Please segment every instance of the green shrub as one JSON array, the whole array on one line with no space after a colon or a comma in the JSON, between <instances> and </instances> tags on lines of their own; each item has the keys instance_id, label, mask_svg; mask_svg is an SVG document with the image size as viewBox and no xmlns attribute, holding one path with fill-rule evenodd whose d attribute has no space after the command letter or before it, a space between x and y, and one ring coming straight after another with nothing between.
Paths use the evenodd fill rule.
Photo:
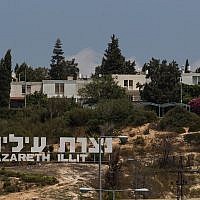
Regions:
<instances>
[{"instance_id":1,"label":"green shrub","mask_svg":"<svg viewBox=\"0 0 200 200\"><path fill-rule=\"evenodd\" d=\"M76 108L70 111L66 112L64 118L66 125L68 125L72 127L77 126L83 126L87 124L90 119L92 119L95 114L96 113L92 110L87 108Z\"/></svg>"},{"instance_id":2,"label":"green shrub","mask_svg":"<svg viewBox=\"0 0 200 200\"><path fill-rule=\"evenodd\" d=\"M157 120L157 116L155 112L151 111L147 111L143 109L135 109L133 113L129 116L127 120L128 124L136 126L144 125L142 124L153 122Z\"/></svg>"},{"instance_id":3,"label":"green shrub","mask_svg":"<svg viewBox=\"0 0 200 200\"><path fill-rule=\"evenodd\" d=\"M57 179L55 177L49 176L43 176L40 174L22 174L21 176L21 180L26 181L24 182L38 183L36 184L47 185L51 185L57 183Z\"/></svg>"},{"instance_id":4,"label":"green shrub","mask_svg":"<svg viewBox=\"0 0 200 200\"><path fill-rule=\"evenodd\" d=\"M184 141L188 143L197 144L195 145L200 145L200 133L195 133L193 134L188 134L184 135Z\"/></svg>"},{"instance_id":5,"label":"green shrub","mask_svg":"<svg viewBox=\"0 0 200 200\"><path fill-rule=\"evenodd\" d=\"M24 182L28 182L35 183L41 185L50 185L54 184L58 182L56 178L52 176L45 176L41 174L28 173L24 173L16 172L9 170L1 169L0 171L0 175L3 175L7 177L17 177L24 181ZM5 187L9 186L10 184L10 180L7 180L7 182L5 182Z\"/></svg>"},{"instance_id":6,"label":"green shrub","mask_svg":"<svg viewBox=\"0 0 200 200\"><path fill-rule=\"evenodd\" d=\"M98 117L99 121L106 123L109 122L117 124L123 124L132 112L134 107L132 103L126 99L114 99L112 100L108 100L97 104L96 111L98 113Z\"/></svg>"},{"instance_id":7,"label":"green shrub","mask_svg":"<svg viewBox=\"0 0 200 200\"><path fill-rule=\"evenodd\" d=\"M189 112L182 107L175 107L166 113L166 114L160 121L158 125L159 130L163 130L177 132L184 132L183 127L189 127L190 132L191 131L195 131L200 130L200 118L198 115Z\"/></svg>"}]
</instances>

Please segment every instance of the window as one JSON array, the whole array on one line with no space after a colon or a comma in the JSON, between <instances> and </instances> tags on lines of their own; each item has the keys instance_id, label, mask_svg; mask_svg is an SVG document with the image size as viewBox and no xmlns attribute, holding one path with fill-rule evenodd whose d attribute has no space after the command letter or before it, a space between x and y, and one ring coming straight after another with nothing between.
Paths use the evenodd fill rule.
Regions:
<instances>
[{"instance_id":1,"label":"window","mask_svg":"<svg viewBox=\"0 0 200 200\"><path fill-rule=\"evenodd\" d=\"M128 80L124 80L124 87L128 87Z\"/></svg>"},{"instance_id":2,"label":"window","mask_svg":"<svg viewBox=\"0 0 200 200\"><path fill-rule=\"evenodd\" d=\"M132 89L133 89L133 80L129 80L129 88Z\"/></svg>"},{"instance_id":3,"label":"window","mask_svg":"<svg viewBox=\"0 0 200 200\"><path fill-rule=\"evenodd\" d=\"M31 94L31 85L27 85L27 89L26 93L29 94Z\"/></svg>"},{"instance_id":4,"label":"window","mask_svg":"<svg viewBox=\"0 0 200 200\"><path fill-rule=\"evenodd\" d=\"M59 94L59 83L55 83L55 93L58 94Z\"/></svg>"},{"instance_id":5,"label":"window","mask_svg":"<svg viewBox=\"0 0 200 200\"><path fill-rule=\"evenodd\" d=\"M22 85L22 94L25 94L26 92L26 90L25 85Z\"/></svg>"},{"instance_id":6,"label":"window","mask_svg":"<svg viewBox=\"0 0 200 200\"><path fill-rule=\"evenodd\" d=\"M64 94L64 83L55 83L55 94Z\"/></svg>"}]
</instances>

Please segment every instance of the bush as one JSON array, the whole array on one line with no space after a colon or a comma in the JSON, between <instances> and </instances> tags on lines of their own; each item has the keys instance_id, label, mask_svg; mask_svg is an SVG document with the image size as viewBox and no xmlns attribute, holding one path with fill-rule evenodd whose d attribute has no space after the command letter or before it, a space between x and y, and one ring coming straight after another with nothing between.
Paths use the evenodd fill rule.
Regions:
<instances>
[{"instance_id":1,"label":"bush","mask_svg":"<svg viewBox=\"0 0 200 200\"><path fill-rule=\"evenodd\" d=\"M142 125L146 123L155 122L157 120L157 116L155 112L151 111L146 111L143 109L136 109L128 118L127 120L128 124L136 126L138 126Z\"/></svg>"},{"instance_id":2,"label":"bush","mask_svg":"<svg viewBox=\"0 0 200 200\"><path fill-rule=\"evenodd\" d=\"M112 100L108 100L97 104L96 111L98 113L98 117L100 122L109 122L117 124L123 124L131 113L132 113L134 107L133 106L132 102L131 102L126 99L114 99Z\"/></svg>"},{"instance_id":3,"label":"bush","mask_svg":"<svg viewBox=\"0 0 200 200\"><path fill-rule=\"evenodd\" d=\"M188 143L197 144L195 145L200 145L200 133L195 133L193 134L188 134L184 135L184 141Z\"/></svg>"},{"instance_id":4,"label":"bush","mask_svg":"<svg viewBox=\"0 0 200 200\"><path fill-rule=\"evenodd\" d=\"M175 107L166 113L166 114L160 121L158 125L159 130L163 130L175 132L184 132L183 126L184 127L189 127L189 130L192 131L196 131L200 130L200 117L197 115L193 113L188 112L187 110L182 107Z\"/></svg>"},{"instance_id":5,"label":"bush","mask_svg":"<svg viewBox=\"0 0 200 200\"><path fill-rule=\"evenodd\" d=\"M25 182L29 182L34 183L41 185L49 185L56 184L58 182L56 178L52 176L45 176L41 174L27 173L23 173L11 171L9 170L1 169L0 171L0 175L3 175L7 177L15 177L19 178ZM10 186L10 182L9 180L5 182L5 187Z\"/></svg>"},{"instance_id":6,"label":"bush","mask_svg":"<svg viewBox=\"0 0 200 200\"><path fill-rule=\"evenodd\" d=\"M56 183L57 183L57 179L55 177L49 176L43 176L40 174L22 174L21 176L21 180L26 181L24 182L34 183L42 185L52 185Z\"/></svg>"},{"instance_id":7,"label":"bush","mask_svg":"<svg viewBox=\"0 0 200 200\"><path fill-rule=\"evenodd\" d=\"M195 98L197 99L193 99L188 103L190 106L191 111L197 114L200 114L200 98Z\"/></svg>"},{"instance_id":8,"label":"bush","mask_svg":"<svg viewBox=\"0 0 200 200\"><path fill-rule=\"evenodd\" d=\"M68 125L72 127L79 126L83 126L87 124L90 119L92 119L95 114L96 113L92 110L87 108L76 108L68 112L66 112L64 118L66 125Z\"/></svg>"}]
</instances>

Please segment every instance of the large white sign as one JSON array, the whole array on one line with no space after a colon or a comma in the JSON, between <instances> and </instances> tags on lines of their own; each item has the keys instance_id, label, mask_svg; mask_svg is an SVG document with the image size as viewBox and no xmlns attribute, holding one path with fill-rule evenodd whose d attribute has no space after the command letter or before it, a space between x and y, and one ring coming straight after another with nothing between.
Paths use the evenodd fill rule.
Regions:
<instances>
[{"instance_id":1,"label":"large white sign","mask_svg":"<svg viewBox=\"0 0 200 200\"><path fill-rule=\"evenodd\" d=\"M26 137L19 137L12 134L7 137L0 137L0 162L11 162L15 161L22 162L20 161L33 162L39 162L44 161L51 162L51 152L44 152L44 149L48 146L46 137L32 137L34 138ZM100 154L99 149L101 149L101 153L112 153L112 138L102 138L97 140L94 138L76 137L78 138L72 137L60 137L59 149L55 152L52 153L57 154L57 162L86 162L86 158L87 158L89 154ZM7 143L11 148L11 153L3 153L3 148L4 150ZM29 148L29 153L23 153L25 148L29 145L31 144L30 150ZM103 148L99 148L99 145L103 146Z\"/></svg>"}]
</instances>

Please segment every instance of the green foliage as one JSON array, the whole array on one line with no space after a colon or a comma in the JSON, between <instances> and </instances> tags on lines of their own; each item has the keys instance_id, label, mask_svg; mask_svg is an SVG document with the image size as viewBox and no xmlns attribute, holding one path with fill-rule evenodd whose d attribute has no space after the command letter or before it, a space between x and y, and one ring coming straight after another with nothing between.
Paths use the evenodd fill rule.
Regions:
<instances>
[{"instance_id":1,"label":"green foliage","mask_svg":"<svg viewBox=\"0 0 200 200\"><path fill-rule=\"evenodd\" d=\"M46 176L39 174L30 174L32 173L27 174L23 173L24 174L20 174L21 181L22 179L24 182L35 183L39 185L52 185L57 183L58 182L56 178L52 176Z\"/></svg>"},{"instance_id":2,"label":"green foliage","mask_svg":"<svg viewBox=\"0 0 200 200\"><path fill-rule=\"evenodd\" d=\"M65 112L77 107L78 107L78 104L76 103L74 98L69 99L67 98L49 98L47 101L47 107L48 113L51 119L57 117L62 116Z\"/></svg>"},{"instance_id":3,"label":"green foliage","mask_svg":"<svg viewBox=\"0 0 200 200\"><path fill-rule=\"evenodd\" d=\"M132 114L128 117L127 122L130 125L138 126L142 125L146 123L155 122L157 120L157 116L155 112L151 111L147 111L143 109L135 109L133 113L132 111Z\"/></svg>"},{"instance_id":4,"label":"green foliage","mask_svg":"<svg viewBox=\"0 0 200 200\"><path fill-rule=\"evenodd\" d=\"M185 65L184 73L190 73L189 64L189 62L187 58Z\"/></svg>"},{"instance_id":5,"label":"green foliage","mask_svg":"<svg viewBox=\"0 0 200 200\"><path fill-rule=\"evenodd\" d=\"M112 99L114 100L109 100L99 103L96 107L96 111L98 114L99 121L102 123L110 122L111 123L118 123L123 124L123 122L127 119L129 115L131 115L133 109L133 105L132 102L131 102L126 99Z\"/></svg>"},{"instance_id":6,"label":"green foliage","mask_svg":"<svg viewBox=\"0 0 200 200\"><path fill-rule=\"evenodd\" d=\"M41 92L39 92L35 91L34 94L30 94L26 96L27 102L27 106L37 105L41 107L45 107L46 106L48 101L47 96L48 95L46 95Z\"/></svg>"},{"instance_id":7,"label":"green foliage","mask_svg":"<svg viewBox=\"0 0 200 200\"><path fill-rule=\"evenodd\" d=\"M114 33L111 38L111 42L109 44L108 42L108 47L105 51L104 57L103 57L101 66L96 67L95 71L95 75L97 76L100 74L104 75L111 74L134 74L136 73L135 66L136 66L135 61L133 62L129 61L125 61L125 57L121 55L121 50L119 49L118 40L115 36Z\"/></svg>"},{"instance_id":8,"label":"green foliage","mask_svg":"<svg viewBox=\"0 0 200 200\"><path fill-rule=\"evenodd\" d=\"M200 85L188 85L184 84L182 85L183 91L183 101L184 103L188 103L190 101L195 98L198 98L200 95Z\"/></svg>"},{"instance_id":9,"label":"green foliage","mask_svg":"<svg viewBox=\"0 0 200 200\"><path fill-rule=\"evenodd\" d=\"M78 64L79 63L75 63L75 59L69 60L70 61L66 60L65 62L65 58L63 55L64 53L62 49L62 44L60 39L57 39L55 46L54 46L52 59L51 61L50 78L54 80L66 80L68 76L72 76L74 78L72 79L77 79L78 74L79 72L79 68L77 68Z\"/></svg>"},{"instance_id":10,"label":"green foliage","mask_svg":"<svg viewBox=\"0 0 200 200\"><path fill-rule=\"evenodd\" d=\"M4 59L1 59L0 64L0 107L9 107L10 93L10 84L12 79L11 76L12 71L11 70L11 50L8 50L5 55Z\"/></svg>"},{"instance_id":11,"label":"green foliage","mask_svg":"<svg viewBox=\"0 0 200 200\"><path fill-rule=\"evenodd\" d=\"M183 127L189 127L189 130L192 131L196 131L200 130L200 117L197 115L193 113L188 112L188 111L181 107L175 107L166 113L166 114L160 121L158 125L158 127L162 130L172 131L177 132L184 132Z\"/></svg>"},{"instance_id":12,"label":"green foliage","mask_svg":"<svg viewBox=\"0 0 200 200\"><path fill-rule=\"evenodd\" d=\"M188 134L184 135L184 140L185 142L197 145L200 145L200 133L198 132L199 133Z\"/></svg>"},{"instance_id":13,"label":"green foliage","mask_svg":"<svg viewBox=\"0 0 200 200\"><path fill-rule=\"evenodd\" d=\"M70 111L65 113L65 120L66 124L72 127L83 126L84 126L88 123L90 119L92 119L95 114L95 112L93 110L85 108L86 109L82 108L75 108Z\"/></svg>"},{"instance_id":14,"label":"green foliage","mask_svg":"<svg viewBox=\"0 0 200 200\"><path fill-rule=\"evenodd\" d=\"M200 67L198 67L195 71L196 73L200 73Z\"/></svg>"},{"instance_id":15,"label":"green foliage","mask_svg":"<svg viewBox=\"0 0 200 200\"><path fill-rule=\"evenodd\" d=\"M117 84L113 79L112 77L108 75L109 76L104 76L100 78L94 78L92 82L88 84L83 88L79 90L79 94L82 98L87 99L87 102L92 103L96 103L103 100L114 99L119 99L126 98L127 96L124 88L121 87L117 85Z\"/></svg>"},{"instance_id":16,"label":"green foliage","mask_svg":"<svg viewBox=\"0 0 200 200\"><path fill-rule=\"evenodd\" d=\"M0 175L2 175L8 177L15 177L19 178L23 181L25 182L34 183L38 185L52 185L58 183L57 179L55 177L51 176L46 176L41 174L27 173L16 172L14 171L4 169L0 169ZM9 180L7 182L6 180L4 187L8 189L9 190L8 186L11 186L11 184Z\"/></svg>"},{"instance_id":17,"label":"green foliage","mask_svg":"<svg viewBox=\"0 0 200 200\"><path fill-rule=\"evenodd\" d=\"M29 66L25 63L23 63L19 66L17 63L14 70L16 75L16 78L20 81L24 81L31 82L29 81L36 82L41 82L43 80L48 79L48 69L44 67L40 67L34 68L30 66Z\"/></svg>"},{"instance_id":18,"label":"green foliage","mask_svg":"<svg viewBox=\"0 0 200 200\"><path fill-rule=\"evenodd\" d=\"M179 102L180 98L180 87L179 83L180 73L178 66L175 61L172 61L172 62L168 64L166 60L163 60L161 64L160 61L161 60L157 60L153 58L152 59L149 63L144 65L143 70L143 71L148 70L148 73L147 78L151 78L151 82L147 84L147 83L142 86L140 86L140 93L141 97L143 100L152 102L157 103L178 102Z\"/></svg>"}]
</instances>

